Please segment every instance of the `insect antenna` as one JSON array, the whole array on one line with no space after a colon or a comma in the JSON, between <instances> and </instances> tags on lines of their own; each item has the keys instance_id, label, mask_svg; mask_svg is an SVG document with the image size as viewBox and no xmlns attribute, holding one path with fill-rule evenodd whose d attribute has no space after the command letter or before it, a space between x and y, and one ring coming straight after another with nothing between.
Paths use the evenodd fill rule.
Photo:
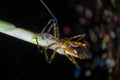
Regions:
<instances>
[{"instance_id":1,"label":"insect antenna","mask_svg":"<svg viewBox=\"0 0 120 80\"><path fill-rule=\"evenodd\" d=\"M44 6L51 15L52 16L54 20L52 21L55 22L53 21L57 22L57 19L48 7L43 1L44 0L40 0L40 1Z\"/></svg>"}]
</instances>

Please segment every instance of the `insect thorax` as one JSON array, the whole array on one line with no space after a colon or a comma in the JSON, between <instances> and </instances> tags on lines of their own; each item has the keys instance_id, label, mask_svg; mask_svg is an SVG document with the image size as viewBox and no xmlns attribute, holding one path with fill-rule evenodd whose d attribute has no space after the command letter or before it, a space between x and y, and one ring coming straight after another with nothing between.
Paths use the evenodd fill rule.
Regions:
<instances>
[{"instance_id":1,"label":"insect thorax","mask_svg":"<svg viewBox=\"0 0 120 80\"><path fill-rule=\"evenodd\" d=\"M46 33L41 33L37 35L43 38L42 39L54 38L54 36L50 34Z\"/></svg>"}]
</instances>

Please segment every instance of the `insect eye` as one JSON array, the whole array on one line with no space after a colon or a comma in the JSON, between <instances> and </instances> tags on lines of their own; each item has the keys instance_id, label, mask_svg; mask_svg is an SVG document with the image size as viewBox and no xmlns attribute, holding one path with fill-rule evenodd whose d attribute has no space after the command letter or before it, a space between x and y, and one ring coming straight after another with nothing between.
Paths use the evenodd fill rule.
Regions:
<instances>
[{"instance_id":1,"label":"insect eye","mask_svg":"<svg viewBox=\"0 0 120 80\"><path fill-rule=\"evenodd\" d=\"M87 41L84 40L83 42L86 44L86 48L89 49L90 46Z\"/></svg>"},{"instance_id":2,"label":"insect eye","mask_svg":"<svg viewBox=\"0 0 120 80\"><path fill-rule=\"evenodd\" d=\"M80 54L86 51L85 50L85 49L81 47L73 47L78 54Z\"/></svg>"},{"instance_id":3,"label":"insect eye","mask_svg":"<svg viewBox=\"0 0 120 80\"><path fill-rule=\"evenodd\" d=\"M81 47L74 47L74 48L76 51L78 55L81 60L86 58L87 59L91 59L92 57L92 55L88 49L89 48Z\"/></svg>"},{"instance_id":4,"label":"insect eye","mask_svg":"<svg viewBox=\"0 0 120 80\"><path fill-rule=\"evenodd\" d=\"M86 58L85 54L84 54L86 51L80 47L79 47L75 48L75 49L77 53L79 58L82 60Z\"/></svg>"},{"instance_id":5,"label":"insect eye","mask_svg":"<svg viewBox=\"0 0 120 80\"><path fill-rule=\"evenodd\" d=\"M79 54L79 58L82 60L86 58L84 54Z\"/></svg>"}]
</instances>

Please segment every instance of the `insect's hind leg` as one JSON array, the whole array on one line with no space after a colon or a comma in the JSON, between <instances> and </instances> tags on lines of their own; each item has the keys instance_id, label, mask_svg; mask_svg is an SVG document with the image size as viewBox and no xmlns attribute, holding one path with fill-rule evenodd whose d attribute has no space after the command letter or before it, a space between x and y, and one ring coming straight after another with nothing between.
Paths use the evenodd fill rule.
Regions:
<instances>
[{"instance_id":1,"label":"insect's hind leg","mask_svg":"<svg viewBox=\"0 0 120 80\"><path fill-rule=\"evenodd\" d=\"M53 32L54 36L54 37L57 41L60 37L59 31L59 27L58 24L54 21L56 20L52 19L53 22L47 32L48 35L50 31L53 27L54 32L53 30L54 34Z\"/></svg>"},{"instance_id":2,"label":"insect's hind leg","mask_svg":"<svg viewBox=\"0 0 120 80\"><path fill-rule=\"evenodd\" d=\"M44 33L47 28L53 21L53 19L50 19L41 32L42 33ZM48 32L48 31L47 30L47 32Z\"/></svg>"},{"instance_id":3,"label":"insect's hind leg","mask_svg":"<svg viewBox=\"0 0 120 80\"><path fill-rule=\"evenodd\" d=\"M56 41L59 41L60 39L59 27L57 23L55 23L53 24L54 30L54 36L56 39Z\"/></svg>"}]
</instances>

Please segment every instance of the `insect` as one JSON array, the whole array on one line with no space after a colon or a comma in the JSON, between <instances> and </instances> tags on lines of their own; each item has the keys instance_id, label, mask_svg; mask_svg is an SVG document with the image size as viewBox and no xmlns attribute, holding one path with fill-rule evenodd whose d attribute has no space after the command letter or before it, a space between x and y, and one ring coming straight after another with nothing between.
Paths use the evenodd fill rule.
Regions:
<instances>
[{"instance_id":1,"label":"insect","mask_svg":"<svg viewBox=\"0 0 120 80\"><path fill-rule=\"evenodd\" d=\"M57 49L60 49L64 52L61 52L61 54L66 56L77 68L79 68L79 64L78 63L74 58L74 57L77 58L81 59L82 60L86 58L87 58L86 54L88 51L88 44L85 42L80 42L80 40L81 40L87 35L83 34L78 35L68 38L60 38L59 30L59 26L56 18L50 10L42 0L40 0L41 2L45 7L51 15L53 18L54 19L51 19L43 29L41 32L41 33L38 34L36 38L36 41L39 49L39 46L40 48L39 43L37 37L42 37L42 39L53 39L56 41L52 43L47 46L46 46L43 48L45 53L45 57L47 62L50 63L52 62L55 56ZM48 55L47 50L51 48L51 47L55 46L54 50L50 57L48 57ZM50 30L53 29L53 35L48 32L52 31ZM78 39L77 41L73 39ZM49 28L48 29L48 30L45 29Z\"/></svg>"}]
</instances>

